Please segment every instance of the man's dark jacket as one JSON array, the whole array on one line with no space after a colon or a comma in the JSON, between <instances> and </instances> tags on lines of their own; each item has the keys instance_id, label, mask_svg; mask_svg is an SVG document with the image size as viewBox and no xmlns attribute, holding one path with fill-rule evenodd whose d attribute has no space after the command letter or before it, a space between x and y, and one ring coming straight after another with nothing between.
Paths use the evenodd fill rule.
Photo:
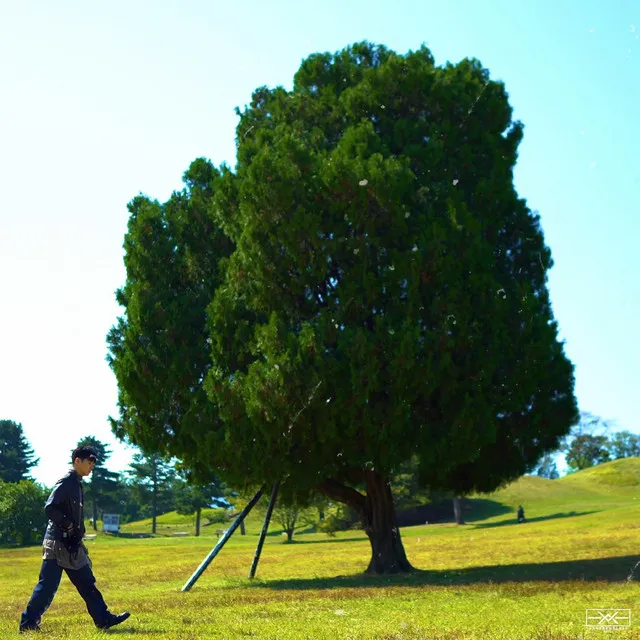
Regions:
<instances>
[{"instance_id":1,"label":"man's dark jacket","mask_svg":"<svg viewBox=\"0 0 640 640\"><path fill-rule=\"evenodd\" d=\"M68 474L59 480L54 487L45 505L45 512L49 520L44 539L63 540L63 532L73 525L75 533L81 539L85 532L83 512L83 491L81 478L73 468Z\"/></svg>"}]
</instances>

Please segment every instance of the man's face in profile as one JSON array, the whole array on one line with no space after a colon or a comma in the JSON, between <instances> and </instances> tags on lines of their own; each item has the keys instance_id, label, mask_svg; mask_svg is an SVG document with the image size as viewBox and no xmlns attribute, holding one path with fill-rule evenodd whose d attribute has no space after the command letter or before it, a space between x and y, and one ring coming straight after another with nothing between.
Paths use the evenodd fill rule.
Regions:
<instances>
[{"instance_id":1,"label":"man's face in profile","mask_svg":"<svg viewBox=\"0 0 640 640\"><path fill-rule=\"evenodd\" d=\"M81 477L85 477L89 475L92 471L94 467L96 462L95 458L90 458L84 459L76 458L74 463L74 467L77 472Z\"/></svg>"}]
</instances>

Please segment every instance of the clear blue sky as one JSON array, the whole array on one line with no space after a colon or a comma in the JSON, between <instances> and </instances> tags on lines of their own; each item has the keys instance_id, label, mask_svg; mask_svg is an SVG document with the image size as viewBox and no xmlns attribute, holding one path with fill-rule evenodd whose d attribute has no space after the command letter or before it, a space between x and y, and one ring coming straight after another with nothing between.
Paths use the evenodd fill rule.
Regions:
<instances>
[{"instance_id":1,"label":"clear blue sky","mask_svg":"<svg viewBox=\"0 0 640 640\"><path fill-rule=\"evenodd\" d=\"M301 60L314 51L335 51L365 38L402 53L426 43L439 64L475 56L506 84L516 117L526 124L516 175L517 190L539 214L555 263L548 284L568 355L575 364L580 408L617 422L617 427L640 433L635 393L639 393L640 259L636 253L640 227L640 9L638 0L434 1L326 1L322 3L178 1L25 2L3 3L0 9L0 417L20 421L41 462L33 475L50 485L64 472L69 452L81 437L92 434L114 447L110 468L125 469L131 454L111 436L106 416L116 413L117 388L106 360L105 336L120 312L113 293L125 281L122 244L128 218L126 203L139 192L164 200L181 184L181 175L196 156L235 165L235 107L249 103L252 90L261 85L290 87Z\"/></svg>"}]
</instances>

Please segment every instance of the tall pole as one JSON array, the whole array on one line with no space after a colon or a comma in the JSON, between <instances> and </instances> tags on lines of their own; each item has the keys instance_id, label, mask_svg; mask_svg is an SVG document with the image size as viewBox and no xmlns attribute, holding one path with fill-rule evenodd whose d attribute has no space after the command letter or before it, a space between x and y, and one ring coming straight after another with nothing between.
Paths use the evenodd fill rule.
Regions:
<instances>
[{"instance_id":1,"label":"tall pole","mask_svg":"<svg viewBox=\"0 0 640 640\"><path fill-rule=\"evenodd\" d=\"M252 499L237 517L231 526L208 555L183 587L182 590L184 592L190 590L193 585L205 570L237 528L261 497L264 489L263 486L255 495Z\"/></svg>"},{"instance_id":2,"label":"tall pole","mask_svg":"<svg viewBox=\"0 0 640 640\"><path fill-rule=\"evenodd\" d=\"M249 575L249 579L253 579L255 575L260 557L264 541L267 533L269 524L275 504L279 487L279 482L276 482L273 487L272 493L259 539L254 556Z\"/></svg>"}]
</instances>

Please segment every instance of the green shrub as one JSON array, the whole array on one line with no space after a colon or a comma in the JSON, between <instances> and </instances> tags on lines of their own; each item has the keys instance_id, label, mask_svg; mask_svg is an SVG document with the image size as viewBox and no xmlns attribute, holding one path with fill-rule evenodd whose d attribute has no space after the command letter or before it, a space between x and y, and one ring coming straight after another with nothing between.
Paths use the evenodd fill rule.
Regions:
<instances>
[{"instance_id":1,"label":"green shrub","mask_svg":"<svg viewBox=\"0 0 640 640\"><path fill-rule=\"evenodd\" d=\"M48 520L44 511L44 506L49 494L48 489L31 480L24 480L16 483L7 483L0 481L0 544L15 544L24 546L41 542Z\"/></svg>"},{"instance_id":2,"label":"green shrub","mask_svg":"<svg viewBox=\"0 0 640 640\"><path fill-rule=\"evenodd\" d=\"M229 518L229 516L226 510L221 508L214 509L207 509L206 512L203 509L203 518L207 524L221 524L227 522Z\"/></svg>"},{"instance_id":3,"label":"green shrub","mask_svg":"<svg viewBox=\"0 0 640 640\"><path fill-rule=\"evenodd\" d=\"M317 530L333 537L337 531L342 531L354 529L361 529L362 525L358 513L352 508L347 505L341 504L337 504L329 507L325 513L325 518L316 525Z\"/></svg>"}]
</instances>

